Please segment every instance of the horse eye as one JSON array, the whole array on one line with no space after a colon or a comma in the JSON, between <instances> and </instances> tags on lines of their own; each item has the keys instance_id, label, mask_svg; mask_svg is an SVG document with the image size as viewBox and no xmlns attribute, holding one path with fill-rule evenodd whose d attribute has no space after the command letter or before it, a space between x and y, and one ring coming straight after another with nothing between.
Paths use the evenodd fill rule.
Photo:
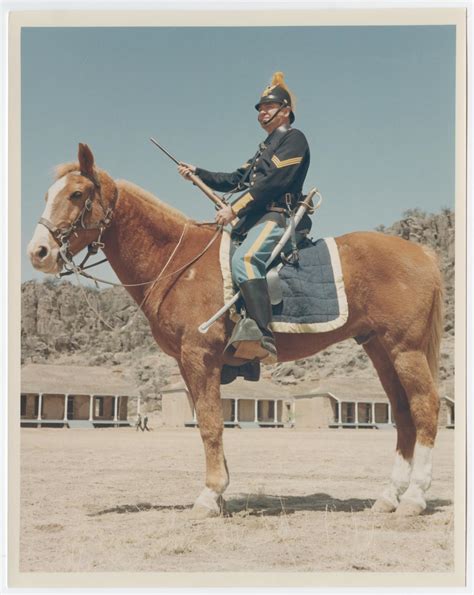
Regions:
<instances>
[{"instance_id":1,"label":"horse eye","mask_svg":"<svg viewBox=\"0 0 474 595\"><path fill-rule=\"evenodd\" d=\"M82 197L82 192L80 191L74 191L76 192L72 193L70 198L74 199L78 199Z\"/></svg>"}]
</instances>

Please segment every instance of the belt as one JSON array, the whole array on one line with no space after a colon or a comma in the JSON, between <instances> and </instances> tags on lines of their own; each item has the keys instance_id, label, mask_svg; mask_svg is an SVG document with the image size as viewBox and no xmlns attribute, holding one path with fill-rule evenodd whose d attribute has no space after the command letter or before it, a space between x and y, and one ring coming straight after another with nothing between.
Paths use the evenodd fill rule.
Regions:
<instances>
[{"instance_id":1,"label":"belt","mask_svg":"<svg viewBox=\"0 0 474 595\"><path fill-rule=\"evenodd\" d=\"M294 209L296 206L298 201L302 198L303 194L301 192L297 193L287 193L277 200L271 202L266 205L266 210L270 211L289 214L289 211Z\"/></svg>"}]
</instances>

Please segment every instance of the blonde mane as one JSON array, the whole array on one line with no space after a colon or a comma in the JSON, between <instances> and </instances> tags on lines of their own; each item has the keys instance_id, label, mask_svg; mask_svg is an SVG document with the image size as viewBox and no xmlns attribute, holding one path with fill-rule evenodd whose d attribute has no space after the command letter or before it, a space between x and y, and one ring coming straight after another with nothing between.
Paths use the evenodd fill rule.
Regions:
<instances>
[{"instance_id":1,"label":"blonde mane","mask_svg":"<svg viewBox=\"0 0 474 595\"><path fill-rule=\"evenodd\" d=\"M190 219L178 210L156 197L150 192L135 184L127 180L119 179L114 181L119 189L129 194L137 196L143 201L152 207L157 214L162 214L164 210L170 216L178 222L183 222ZM78 162L70 162L57 165L54 169L54 179L57 180L72 172L76 172L80 171L80 166ZM103 169L93 167L99 176L102 174L109 176Z\"/></svg>"},{"instance_id":2,"label":"blonde mane","mask_svg":"<svg viewBox=\"0 0 474 595\"><path fill-rule=\"evenodd\" d=\"M117 179L116 183L119 190L123 190L128 193L139 197L143 201L161 213L165 210L167 214L182 222L188 220L189 218L177 209L162 201L150 192L135 184L127 180L121 179Z\"/></svg>"},{"instance_id":3,"label":"blonde mane","mask_svg":"<svg viewBox=\"0 0 474 595\"><path fill-rule=\"evenodd\" d=\"M78 162L72 162L68 163L58 164L54 169L54 179L57 180L74 171L80 171L80 167Z\"/></svg>"}]
</instances>

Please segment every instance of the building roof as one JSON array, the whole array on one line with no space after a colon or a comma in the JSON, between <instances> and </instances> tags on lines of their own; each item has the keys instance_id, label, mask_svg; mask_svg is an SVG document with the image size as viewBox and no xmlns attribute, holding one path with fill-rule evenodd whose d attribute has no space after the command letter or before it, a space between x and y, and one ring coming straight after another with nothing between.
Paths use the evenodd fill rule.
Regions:
<instances>
[{"instance_id":1,"label":"building roof","mask_svg":"<svg viewBox=\"0 0 474 595\"><path fill-rule=\"evenodd\" d=\"M306 393L307 396L322 396L330 394L338 399L346 401L373 401L388 400L379 380L375 378L328 377L322 380Z\"/></svg>"},{"instance_id":2,"label":"building roof","mask_svg":"<svg viewBox=\"0 0 474 595\"><path fill-rule=\"evenodd\" d=\"M38 364L29 364L21 368L21 393L76 394L116 395L139 396L138 390L127 374L119 367L108 368L104 367Z\"/></svg>"},{"instance_id":3,"label":"building roof","mask_svg":"<svg viewBox=\"0 0 474 595\"><path fill-rule=\"evenodd\" d=\"M295 398L326 396L330 394L342 400L361 401L378 401L387 399L379 381L371 378L327 378L319 382L290 385L281 385L262 378L257 382L249 382L240 377L231 383L221 387L221 394L223 398L231 399L240 398L256 399ZM160 392L164 394L186 390L186 385L182 380Z\"/></svg>"}]
</instances>

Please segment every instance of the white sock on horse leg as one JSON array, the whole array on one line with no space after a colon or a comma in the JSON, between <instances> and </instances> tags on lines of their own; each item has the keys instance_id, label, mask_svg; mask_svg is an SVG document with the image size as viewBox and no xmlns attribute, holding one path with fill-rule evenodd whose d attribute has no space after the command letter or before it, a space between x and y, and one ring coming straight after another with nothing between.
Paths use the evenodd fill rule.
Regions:
<instances>
[{"instance_id":1,"label":"white sock on horse leg","mask_svg":"<svg viewBox=\"0 0 474 595\"><path fill-rule=\"evenodd\" d=\"M390 484L383 493L383 497L391 503L396 508L398 505L400 495L408 488L412 471L412 461L404 458L400 452L396 452L394 465L392 471Z\"/></svg>"},{"instance_id":2,"label":"white sock on horse leg","mask_svg":"<svg viewBox=\"0 0 474 595\"><path fill-rule=\"evenodd\" d=\"M199 505L209 509L213 511L220 511L219 504L218 506L218 501L220 494L214 491L207 487L205 487L195 502L195 506Z\"/></svg>"},{"instance_id":3,"label":"white sock on horse leg","mask_svg":"<svg viewBox=\"0 0 474 595\"><path fill-rule=\"evenodd\" d=\"M415 446L412 472L408 488L400 499L414 502L424 510L426 507L425 493L429 488L431 484L432 474L432 447L425 446L417 442Z\"/></svg>"}]
</instances>

